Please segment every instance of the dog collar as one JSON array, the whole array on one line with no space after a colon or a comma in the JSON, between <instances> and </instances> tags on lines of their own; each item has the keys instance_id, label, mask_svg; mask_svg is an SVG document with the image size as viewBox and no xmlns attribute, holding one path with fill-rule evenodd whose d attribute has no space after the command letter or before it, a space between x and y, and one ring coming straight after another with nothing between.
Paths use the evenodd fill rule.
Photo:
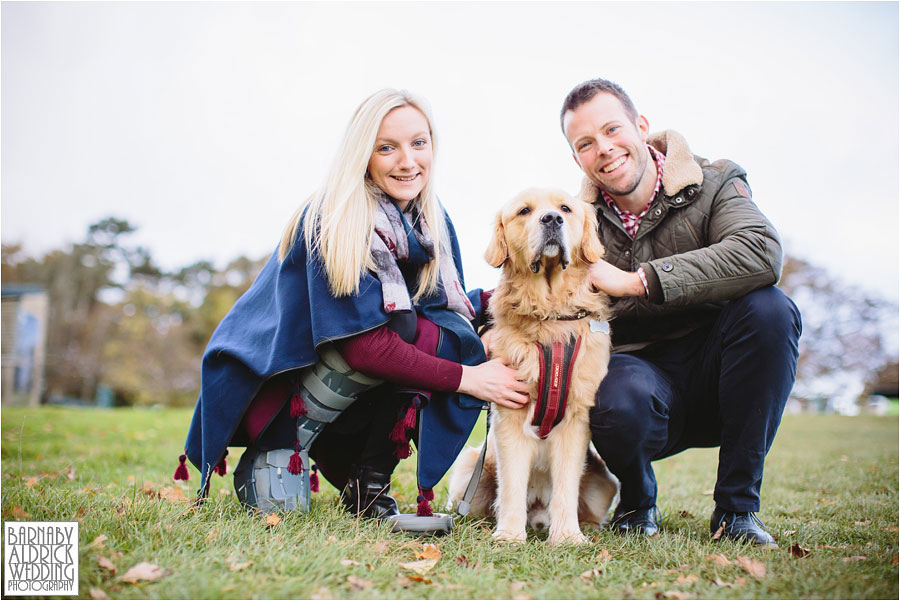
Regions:
<instances>
[{"instance_id":1,"label":"dog collar","mask_svg":"<svg viewBox=\"0 0 900 601\"><path fill-rule=\"evenodd\" d=\"M549 316L543 320L571 321L583 319L592 315L591 312L585 309L579 309L575 314L569 315L563 315L557 314Z\"/></svg>"},{"instance_id":2,"label":"dog collar","mask_svg":"<svg viewBox=\"0 0 900 601\"><path fill-rule=\"evenodd\" d=\"M537 401L531 426L538 427L538 438L545 439L553 428L564 418L572 371L581 343L581 336L574 340L570 338L565 344L556 342L547 347L535 342L541 351L542 359L540 363L540 370Z\"/></svg>"}]
</instances>

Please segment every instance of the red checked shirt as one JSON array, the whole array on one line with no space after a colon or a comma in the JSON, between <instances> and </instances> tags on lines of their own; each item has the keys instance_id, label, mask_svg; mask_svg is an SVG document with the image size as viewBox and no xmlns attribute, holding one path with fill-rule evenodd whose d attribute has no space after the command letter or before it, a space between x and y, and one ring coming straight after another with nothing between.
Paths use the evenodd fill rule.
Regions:
<instances>
[{"instance_id":1,"label":"red checked shirt","mask_svg":"<svg viewBox=\"0 0 900 601\"><path fill-rule=\"evenodd\" d=\"M656 185L644 209L638 214L625 210L621 210L607 193L601 189L601 194L606 203L614 210L622 222L626 232L633 240L640 226L642 218L646 215L662 184L663 171L666 159L664 155L648 144L648 148L657 165L657 178ZM637 272L644 287L645 295L648 294L649 289L647 280L643 268L639 268Z\"/></svg>"},{"instance_id":2,"label":"red checked shirt","mask_svg":"<svg viewBox=\"0 0 900 601\"><path fill-rule=\"evenodd\" d=\"M663 171L665 163L665 155L648 145L648 148L657 165L657 179L655 188L644 209L638 214L633 213L619 208L614 201L606 192L601 189L601 195L607 204L612 207L621 220L626 231L631 238L635 237L641 221L648 211L660 188L662 183Z\"/></svg>"}]
</instances>

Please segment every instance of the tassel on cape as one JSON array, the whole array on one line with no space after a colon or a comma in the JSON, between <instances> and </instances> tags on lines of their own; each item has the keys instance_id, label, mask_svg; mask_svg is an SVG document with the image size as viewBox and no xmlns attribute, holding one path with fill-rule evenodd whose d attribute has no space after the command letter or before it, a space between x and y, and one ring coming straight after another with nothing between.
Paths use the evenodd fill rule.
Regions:
<instances>
[{"instance_id":1,"label":"tassel on cape","mask_svg":"<svg viewBox=\"0 0 900 601\"><path fill-rule=\"evenodd\" d=\"M173 479L177 481L179 480L188 481L189 479L189 473L186 464L187 457L186 454L181 454L179 457L179 464L174 473Z\"/></svg>"}]
</instances>

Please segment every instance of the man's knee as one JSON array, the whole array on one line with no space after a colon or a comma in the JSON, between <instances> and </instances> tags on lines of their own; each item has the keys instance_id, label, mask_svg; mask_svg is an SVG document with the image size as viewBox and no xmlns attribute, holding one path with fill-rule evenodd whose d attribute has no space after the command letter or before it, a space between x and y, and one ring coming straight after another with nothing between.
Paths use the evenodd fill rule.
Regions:
<instances>
[{"instance_id":1,"label":"man's knee","mask_svg":"<svg viewBox=\"0 0 900 601\"><path fill-rule=\"evenodd\" d=\"M794 340L799 339L801 328L801 320L800 313L793 301L778 288L774 285L751 292L730 302L728 309L738 321L767 336L785 336Z\"/></svg>"},{"instance_id":2,"label":"man's knee","mask_svg":"<svg viewBox=\"0 0 900 601\"><path fill-rule=\"evenodd\" d=\"M660 413L665 412L653 398L655 391L655 379L650 368L640 360L628 355L615 355L611 358L608 372L598 390L594 406L590 412L590 423L592 431L619 434L633 438L639 432L649 427L653 412Z\"/></svg>"}]
</instances>

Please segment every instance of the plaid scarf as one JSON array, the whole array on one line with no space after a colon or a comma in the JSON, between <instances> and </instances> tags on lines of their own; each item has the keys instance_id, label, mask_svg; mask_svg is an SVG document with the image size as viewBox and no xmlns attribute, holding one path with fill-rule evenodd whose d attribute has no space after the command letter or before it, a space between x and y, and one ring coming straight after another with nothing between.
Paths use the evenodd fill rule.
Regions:
<instances>
[{"instance_id":1,"label":"plaid scarf","mask_svg":"<svg viewBox=\"0 0 900 601\"><path fill-rule=\"evenodd\" d=\"M412 304L408 288L397 262L419 263L426 264L435 257L435 241L422 214L410 215L418 227L410 226L396 204L387 196L382 194L377 200L375 219L375 235L371 239L371 251L375 264L376 275L381 282L385 311L389 313L396 311L412 311ZM475 312L460 283L450 252L441 252L439 269L440 281L447 297L447 308L457 313L469 321L475 319Z\"/></svg>"}]
</instances>

